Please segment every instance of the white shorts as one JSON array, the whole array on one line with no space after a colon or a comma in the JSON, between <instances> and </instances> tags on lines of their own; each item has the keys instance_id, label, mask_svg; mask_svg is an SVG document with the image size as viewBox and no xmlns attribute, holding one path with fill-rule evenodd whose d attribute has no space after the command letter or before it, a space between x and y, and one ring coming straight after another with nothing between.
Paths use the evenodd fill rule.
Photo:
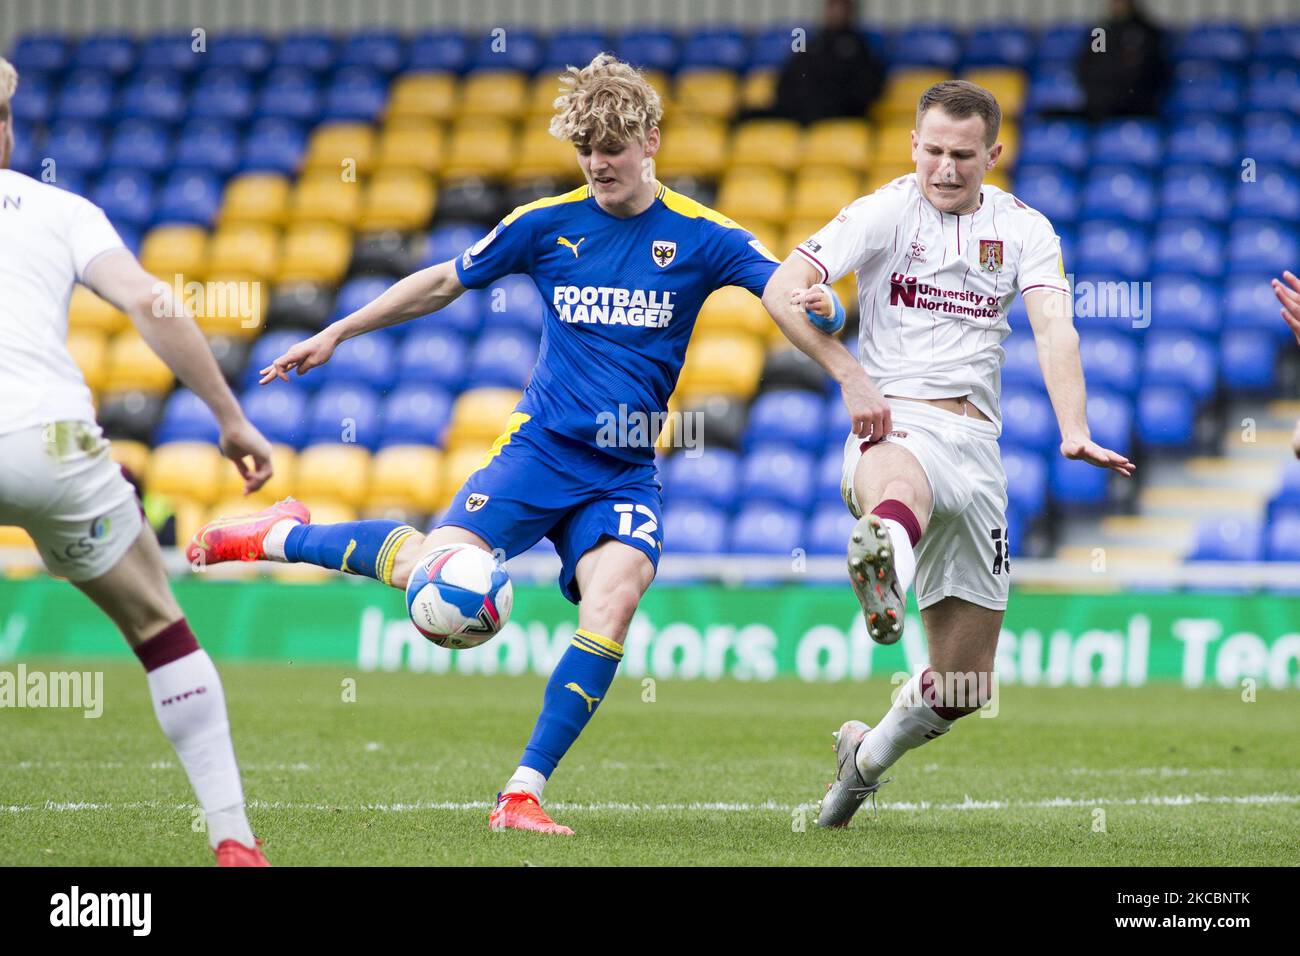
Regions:
<instances>
[{"instance_id":1,"label":"white shorts","mask_svg":"<svg viewBox=\"0 0 1300 956\"><path fill-rule=\"evenodd\" d=\"M951 595L992 610L1006 609L1011 565L1006 551L1007 531L1007 481L1000 457L997 425L979 419L955 414L925 403L890 398L893 431L883 440L901 446L915 456L927 476L933 496L933 507L928 526L917 547L914 589L922 610ZM855 517L861 517L852 480L867 445L856 435L846 439L842 483L843 498Z\"/></svg>"},{"instance_id":2,"label":"white shorts","mask_svg":"<svg viewBox=\"0 0 1300 956\"><path fill-rule=\"evenodd\" d=\"M93 580L110 570L139 536L143 518L133 488L109 454L109 444L98 425L87 422L57 422L0 435L0 525L16 525L25 529L33 538L49 571L74 582Z\"/></svg>"}]
</instances>

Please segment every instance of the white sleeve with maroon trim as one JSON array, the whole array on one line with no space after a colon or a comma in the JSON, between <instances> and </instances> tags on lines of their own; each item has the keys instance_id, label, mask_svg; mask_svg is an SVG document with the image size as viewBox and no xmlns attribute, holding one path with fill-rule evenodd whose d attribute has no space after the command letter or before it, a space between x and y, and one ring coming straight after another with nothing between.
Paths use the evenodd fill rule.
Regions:
<instances>
[{"instance_id":1,"label":"white sleeve with maroon trim","mask_svg":"<svg viewBox=\"0 0 1300 956\"><path fill-rule=\"evenodd\" d=\"M1044 288L1070 294L1070 287L1065 275L1059 238L1054 232L1048 220L1040 215L1033 215L1027 230L1018 271L1018 284L1022 296L1030 290Z\"/></svg>"},{"instance_id":2,"label":"white sleeve with maroon trim","mask_svg":"<svg viewBox=\"0 0 1300 956\"><path fill-rule=\"evenodd\" d=\"M796 247L796 252L818 269L821 282L832 283L849 273L857 270L876 253L893 247L902 204L906 201L907 192L891 183L868 196L861 197L842 209L840 213L811 237Z\"/></svg>"}]
</instances>

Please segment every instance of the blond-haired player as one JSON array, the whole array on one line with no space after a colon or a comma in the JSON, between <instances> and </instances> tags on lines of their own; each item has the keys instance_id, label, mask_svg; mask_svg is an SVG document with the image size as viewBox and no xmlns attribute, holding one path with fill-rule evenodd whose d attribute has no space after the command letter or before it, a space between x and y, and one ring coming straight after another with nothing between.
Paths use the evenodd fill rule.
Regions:
<instances>
[{"instance_id":1,"label":"blond-haired player","mask_svg":"<svg viewBox=\"0 0 1300 956\"><path fill-rule=\"evenodd\" d=\"M875 641L892 644L901 634L906 591L914 585L929 647L930 667L911 678L876 727L851 719L837 731L838 776L822 803L820 824L843 827L886 770L906 752L949 731L954 721L985 704L991 690L994 655L1007 600L1010 565L1007 553L1006 480L998 451L1000 374L1008 311L1016 293L1023 296L1061 436L1062 455L1131 476L1133 463L1092 441L1085 414L1085 389L1059 241L1047 219L1008 193L982 181L1000 157L1000 108L991 93L966 81L945 81L929 88L919 100L911 145L915 171L850 204L785 259L763 300L793 340L825 364L843 360L839 343L800 321L803 308L826 312L825 294L809 287L856 272L860 310L858 359L873 383L871 430L847 436L842 488L847 506L858 520L848 545L849 575Z\"/></svg>"},{"instance_id":2,"label":"blond-haired player","mask_svg":"<svg viewBox=\"0 0 1300 956\"><path fill-rule=\"evenodd\" d=\"M13 148L12 100L19 80L12 65L0 58L0 524L20 525L31 534L47 566L86 594L114 621L144 666L156 716L186 772L205 814L209 842L221 866L267 866L248 823L220 679L210 657L200 648L169 588L159 546L95 421L90 392L66 345L69 298L78 280L127 313L148 344L212 410L221 428L220 448L242 473L248 492L261 487L271 474L270 445L242 414L195 323L125 247L102 211L85 199L7 169Z\"/></svg>"}]
</instances>

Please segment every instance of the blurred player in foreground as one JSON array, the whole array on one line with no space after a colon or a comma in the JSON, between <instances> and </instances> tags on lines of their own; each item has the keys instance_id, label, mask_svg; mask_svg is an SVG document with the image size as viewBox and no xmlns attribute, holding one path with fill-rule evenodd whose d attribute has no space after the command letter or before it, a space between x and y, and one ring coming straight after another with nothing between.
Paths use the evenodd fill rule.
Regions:
<instances>
[{"instance_id":1,"label":"blurred player in foreground","mask_svg":"<svg viewBox=\"0 0 1300 956\"><path fill-rule=\"evenodd\" d=\"M1281 314L1300 344L1300 278L1289 271L1285 271L1281 280L1273 279L1272 284L1275 294L1282 306ZM1297 458L1300 458L1300 421L1297 421L1292 438L1292 449Z\"/></svg>"},{"instance_id":2,"label":"blurred player in foreground","mask_svg":"<svg viewBox=\"0 0 1300 956\"><path fill-rule=\"evenodd\" d=\"M82 198L7 169L13 147L12 99L19 79L11 64L0 58L0 523L21 526L31 534L50 572L67 578L113 619L144 666L156 716L188 776L204 812L209 842L220 866L268 866L248 824L220 678L208 654L200 648L169 588L157 539L143 518L134 491L110 456L109 445L96 423L91 394L66 345L69 298L78 280L126 313L149 345L212 410L221 428L221 452L236 464L250 493L271 477L270 444L243 416L197 326L162 284L141 267L99 208Z\"/></svg>"},{"instance_id":3,"label":"blurred player in foreground","mask_svg":"<svg viewBox=\"0 0 1300 956\"><path fill-rule=\"evenodd\" d=\"M437 311L468 289L480 289L513 272L530 275L547 303L540 355L524 397L479 469L470 476L429 536L394 521L367 521L313 527L302 504L287 501L248 519L227 519L199 531L190 553L209 562L240 559L302 561L373 577L400 590L420 558L449 543L468 543L514 557L546 535L562 558L561 589L579 608L577 634L549 678L540 717L519 765L499 796L488 825L570 835L573 831L552 821L539 804L545 783L605 697L618 666L628 625L657 568L662 542L660 490L654 460L654 441L631 433L608 440L602 421L648 421L664 411L676 383L698 311L709 293L734 284L761 295L778 263L749 232L712 210L656 182L651 162L660 145L658 94L631 66L603 54L583 68L569 67L549 131L574 145L587 186L518 207L461 256L404 278L367 306L290 349L264 371L264 384L296 368L300 375L325 363L342 340ZM852 361L843 397L855 421L861 420L866 376Z\"/></svg>"},{"instance_id":4,"label":"blurred player in foreground","mask_svg":"<svg viewBox=\"0 0 1300 956\"><path fill-rule=\"evenodd\" d=\"M990 696L995 651L1008 596L1007 484L998 449L1000 373L1008 311L1016 293L1023 294L1045 382L1060 427L1062 455L1131 476L1133 463L1092 441L1085 414L1085 389L1059 241L1047 219L1009 194L982 181L1001 153L999 107L990 93L965 81L946 81L929 88L919 100L911 147L917 170L855 201L785 259L763 300L794 342L826 366L841 344L793 318L803 308L823 306L823 292L808 289L856 271L860 305L859 359L885 402L875 413L870 437L848 436L842 486L847 507L858 519L848 546L849 575L875 641L889 645L901 637L906 591L915 584L932 665L910 679L876 727L851 719L837 732L838 777L823 801L819 824L844 827L865 797L880 786L882 774L906 752L947 732L955 720L978 709Z\"/></svg>"}]
</instances>

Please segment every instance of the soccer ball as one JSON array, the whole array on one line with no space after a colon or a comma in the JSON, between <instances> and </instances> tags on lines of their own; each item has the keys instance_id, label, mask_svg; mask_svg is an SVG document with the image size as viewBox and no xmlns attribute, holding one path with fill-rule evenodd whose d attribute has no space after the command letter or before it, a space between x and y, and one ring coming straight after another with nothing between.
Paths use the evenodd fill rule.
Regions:
<instances>
[{"instance_id":1,"label":"soccer ball","mask_svg":"<svg viewBox=\"0 0 1300 956\"><path fill-rule=\"evenodd\" d=\"M438 548L423 558L411 573L406 590L406 600L410 619L423 636L439 646L454 649L473 648L491 639L507 623L513 602L512 584L507 573L490 554L473 545L458 543Z\"/></svg>"}]
</instances>

